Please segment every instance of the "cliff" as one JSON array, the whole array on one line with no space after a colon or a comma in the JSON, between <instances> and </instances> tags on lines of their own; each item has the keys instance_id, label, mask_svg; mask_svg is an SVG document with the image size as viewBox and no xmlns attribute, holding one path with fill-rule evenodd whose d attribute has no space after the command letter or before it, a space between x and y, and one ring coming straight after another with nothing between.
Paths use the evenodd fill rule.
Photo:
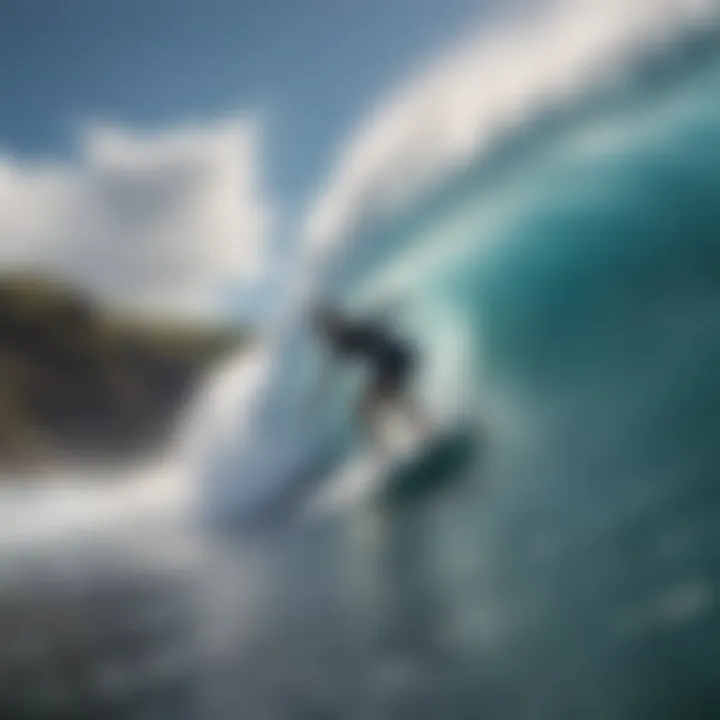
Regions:
<instances>
[{"instance_id":1,"label":"cliff","mask_svg":"<svg viewBox=\"0 0 720 720\"><path fill-rule=\"evenodd\" d=\"M32 469L40 465L101 460L127 460L158 447L166 438L180 409L185 405L199 380L223 354L238 348L247 341L246 333L234 330L203 327L184 322L134 317L107 309L75 289L34 277L0 277L0 470Z\"/></svg>"}]
</instances>

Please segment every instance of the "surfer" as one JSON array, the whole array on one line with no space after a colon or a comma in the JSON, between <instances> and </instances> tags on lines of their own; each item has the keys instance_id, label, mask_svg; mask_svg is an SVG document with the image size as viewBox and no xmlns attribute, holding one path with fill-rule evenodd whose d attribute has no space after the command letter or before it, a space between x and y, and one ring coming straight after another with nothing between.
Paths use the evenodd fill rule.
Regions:
<instances>
[{"instance_id":1,"label":"surfer","mask_svg":"<svg viewBox=\"0 0 720 720\"><path fill-rule=\"evenodd\" d=\"M386 442L380 431L380 413L384 410L400 410L414 431L422 438L428 429L425 419L408 391L408 387L416 368L416 351L405 341L400 339L382 322L365 319L351 319L338 310L328 305L318 305L312 315L313 327L329 347L336 359L347 361L359 360L367 366L370 372L370 380L363 391L358 410L364 425L372 434L379 449L384 451Z\"/></svg>"}]
</instances>

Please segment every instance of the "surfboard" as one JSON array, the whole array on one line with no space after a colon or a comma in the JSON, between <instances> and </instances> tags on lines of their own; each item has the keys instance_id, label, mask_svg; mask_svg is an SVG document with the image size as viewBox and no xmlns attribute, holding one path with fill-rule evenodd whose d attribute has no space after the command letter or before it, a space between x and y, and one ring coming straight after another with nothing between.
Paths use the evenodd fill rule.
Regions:
<instances>
[{"instance_id":1,"label":"surfboard","mask_svg":"<svg viewBox=\"0 0 720 720\"><path fill-rule=\"evenodd\" d=\"M478 440L475 428L468 426L462 426L445 430L433 438L426 440L416 452L405 455L393 461L381 470L381 476L376 486L375 501L383 510L397 510L420 501L449 486L459 479L475 457L478 449Z\"/></svg>"},{"instance_id":2,"label":"surfboard","mask_svg":"<svg viewBox=\"0 0 720 720\"><path fill-rule=\"evenodd\" d=\"M333 514L355 508L371 508L392 512L428 498L457 482L472 463L479 450L481 435L473 423L459 423L434 432L420 440L406 437L403 443L396 442L390 457L379 456L370 450L360 452L343 464L339 471L332 474L322 483L307 505L307 510L312 514Z\"/></svg>"}]
</instances>

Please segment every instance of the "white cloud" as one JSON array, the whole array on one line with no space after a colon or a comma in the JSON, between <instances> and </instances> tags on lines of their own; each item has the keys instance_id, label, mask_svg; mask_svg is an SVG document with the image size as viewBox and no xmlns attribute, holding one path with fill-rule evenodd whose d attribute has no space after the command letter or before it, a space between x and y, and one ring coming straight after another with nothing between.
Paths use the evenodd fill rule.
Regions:
<instances>
[{"instance_id":1,"label":"white cloud","mask_svg":"<svg viewBox=\"0 0 720 720\"><path fill-rule=\"evenodd\" d=\"M79 160L74 163L29 162L0 156L0 267L42 268L83 285L110 302L167 309L205 311L211 307L214 293L224 282L255 281L266 268L266 240L271 228L272 212L261 186L258 123L253 119L241 118L229 121L182 127L169 131L141 134L110 126L93 126L82 133Z\"/></svg>"},{"instance_id":2,"label":"white cloud","mask_svg":"<svg viewBox=\"0 0 720 720\"><path fill-rule=\"evenodd\" d=\"M332 247L339 239L352 232L360 220L394 210L459 166L476 156L505 133L520 128L548 107L557 107L618 74L629 60L653 48L659 49L690 27L715 20L715 0L577 0L545 3L504 18L501 24L485 24L376 105L342 150L322 192L305 220L304 235L312 254Z\"/></svg>"}]
</instances>

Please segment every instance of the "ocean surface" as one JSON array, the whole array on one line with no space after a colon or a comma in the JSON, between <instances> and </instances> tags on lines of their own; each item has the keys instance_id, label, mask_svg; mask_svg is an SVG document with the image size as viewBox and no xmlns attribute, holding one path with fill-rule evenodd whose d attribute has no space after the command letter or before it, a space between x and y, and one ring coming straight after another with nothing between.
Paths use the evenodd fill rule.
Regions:
<instances>
[{"instance_id":1,"label":"ocean surface","mask_svg":"<svg viewBox=\"0 0 720 720\"><path fill-rule=\"evenodd\" d=\"M4 546L0 623L14 627L17 639L0 647L0 717L249 718L488 718L506 720L713 718L720 713L720 131L720 50L717 33L708 26L627 70L621 81L537 117L398 212L349 237L319 282L331 296L360 314L385 308L424 356L416 391L437 418L470 417L478 426L474 461L421 498L388 510L354 496L324 508L314 499L364 456L350 419L352 383L309 414L308 390L315 366L314 346L301 322L287 325L272 346L234 360L211 380L170 452L171 460L145 470L145 486L94 500L69 523L60 523L70 491L59 492L41 517L32 496L4 500L5 513L26 536Z\"/></svg>"}]
</instances>

